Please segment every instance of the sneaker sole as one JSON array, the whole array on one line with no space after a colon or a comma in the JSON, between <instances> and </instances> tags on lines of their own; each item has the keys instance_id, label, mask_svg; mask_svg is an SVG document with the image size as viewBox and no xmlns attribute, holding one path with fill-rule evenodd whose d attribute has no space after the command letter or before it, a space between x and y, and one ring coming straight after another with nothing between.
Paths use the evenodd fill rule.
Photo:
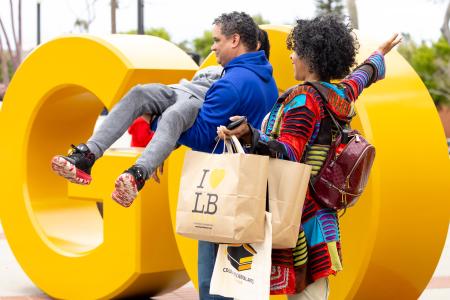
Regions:
<instances>
[{"instance_id":1,"label":"sneaker sole","mask_svg":"<svg viewBox=\"0 0 450 300\"><path fill-rule=\"evenodd\" d=\"M129 207L137 196L138 192L136 183L134 178L131 174L127 173L122 173L117 179L115 183L115 189L111 196L113 200L124 207Z\"/></svg>"},{"instance_id":2,"label":"sneaker sole","mask_svg":"<svg viewBox=\"0 0 450 300\"><path fill-rule=\"evenodd\" d=\"M71 182L76 184L87 185L91 183L92 177L88 174L81 170L77 168L71 163L65 159L61 155L53 157L51 162L52 170L58 175L65 178Z\"/></svg>"}]
</instances>

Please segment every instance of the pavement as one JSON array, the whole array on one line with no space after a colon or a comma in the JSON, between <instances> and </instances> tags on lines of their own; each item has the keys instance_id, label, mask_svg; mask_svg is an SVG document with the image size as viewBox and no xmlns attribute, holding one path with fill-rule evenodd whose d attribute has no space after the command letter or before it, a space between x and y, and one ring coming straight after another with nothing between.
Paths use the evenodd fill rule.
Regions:
<instances>
[{"instance_id":1,"label":"pavement","mask_svg":"<svg viewBox=\"0 0 450 300\"><path fill-rule=\"evenodd\" d=\"M44 292L37 288L21 268L14 256L9 246L0 223L0 300L6 300L27 299L31 300L38 299L51 299ZM437 267L427 287L419 298L419 300L450 300L450 222L449 224L449 230L447 234L447 239ZM169 294L152 298L160 300L198 300L198 295L192 283L192 281L177 290ZM130 137L126 132L112 147L123 148L130 144ZM100 117L95 128L103 121L103 117Z\"/></svg>"},{"instance_id":2,"label":"pavement","mask_svg":"<svg viewBox=\"0 0 450 300\"><path fill-rule=\"evenodd\" d=\"M42 299L51 299L44 292L37 288L21 268L14 256L8 244L0 223L0 300L12 300L25 299L29 300ZM438 265L431 280L418 300L450 300L450 235L448 232L447 240ZM192 281L177 290L169 294L152 298L160 300L198 300L198 295L192 283ZM450 223L449 225L449 233L450 231Z\"/></svg>"}]
</instances>

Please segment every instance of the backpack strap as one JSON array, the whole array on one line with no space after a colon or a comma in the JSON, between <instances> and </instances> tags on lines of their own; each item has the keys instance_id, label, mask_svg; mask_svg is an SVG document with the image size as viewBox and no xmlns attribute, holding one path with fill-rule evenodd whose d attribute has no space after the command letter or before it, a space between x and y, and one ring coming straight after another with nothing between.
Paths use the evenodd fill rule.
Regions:
<instances>
[{"instance_id":1,"label":"backpack strap","mask_svg":"<svg viewBox=\"0 0 450 300\"><path fill-rule=\"evenodd\" d=\"M328 103L327 98L323 95L325 95L324 91L325 87L324 87L317 82L307 82L307 81L303 84L306 85L311 86L319 95L324 102L325 102L323 106L326 110L330 116L333 122L340 132L344 131L343 130L342 126L338 123L335 117L333 112L328 108Z\"/></svg>"}]
</instances>

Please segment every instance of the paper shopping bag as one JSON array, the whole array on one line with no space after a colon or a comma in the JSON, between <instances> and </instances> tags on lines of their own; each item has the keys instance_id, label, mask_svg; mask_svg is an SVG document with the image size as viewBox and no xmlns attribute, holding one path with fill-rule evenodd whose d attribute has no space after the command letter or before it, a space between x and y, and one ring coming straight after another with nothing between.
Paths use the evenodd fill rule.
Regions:
<instances>
[{"instance_id":1,"label":"paper shopping bag","mask_svg":"<svg viewBox=\"0 0 450 300\"><path fill-rule=\"evenodd\" d=\"M266 212L265 237L264 242L247 244L223 244L219 245L217 256L210 285L210 294L219 295L236 299L247 300L264 300L270 298L270 285L272 240L271 229L271 217L269 212Z\"/></svg>"},{"instance_id":2,"label":"paper shopping bag","mask_svg":"<svg viewBox=\"0 0 450 300\"><path fill-rule=\"evenodd\" d=\"M269 210L272 214L272 247L275 249L294 248L296 245L300 227L301 216L306 193L309 182L311 170L311 166L305 164L284 160L271 158L269 164L268 190L269 198Z\"/></svg>"},{"instance_id":3,"label":"paper shopping bag","mask_svg":"<svg viewBox=\"0 0 450 300\"><path fill-rule=\"evenodd\" d=\"M180 185L176 221L176 233L194 239L220 243L243 243L263 241L264 237L264 221L269 158L262 156L239 153L212 154L193 151L186 152ZM243 152L240 145L235 144L233 148ZM240 143L235 138L235 142Z\"/></svg>"}]
</instances>

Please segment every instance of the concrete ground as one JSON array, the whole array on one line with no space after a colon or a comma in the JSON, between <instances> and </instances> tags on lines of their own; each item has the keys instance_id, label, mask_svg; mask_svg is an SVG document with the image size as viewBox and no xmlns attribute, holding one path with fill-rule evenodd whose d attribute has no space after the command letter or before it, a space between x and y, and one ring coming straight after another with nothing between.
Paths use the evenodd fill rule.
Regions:
<instances>
[{"instance_id":1,"label":"concrete ground","mask_svg":"<svg viewBox=\"0 0 450 300\"><path fill-rule=\"evenodd\" d=\"M38 289L23 271L19 265L12 252L4 235L2 228L0 224L0 300L33 299L51 299ZM431 280L419 300L446 300L450 299L450 234L448 234L446 244L442 253L440 261ZM191 282L170 294L153 298L161 300L198 300L198 295Z\"/></svg>"},{"instance_id":2,"label":"concrete ground","mask_svg":"<svg viewBox=\"0 0 450 300\"><path fill-rule=\"evenodd\" d=\"M30 299L51 299L42 292L38 289L23 271L16 260L9 246L0 223L0 300ZM450 300L450 225L445 246L438 265L426 289L418 300ZM198 295L191 282L170 294L153 298L161 300L198 300ZM120 148L129 146L130 138L127 132L123 137L112 146ZM96 127L103 121L103 117L100 117Z\"/></svg>"}]
</instances>

